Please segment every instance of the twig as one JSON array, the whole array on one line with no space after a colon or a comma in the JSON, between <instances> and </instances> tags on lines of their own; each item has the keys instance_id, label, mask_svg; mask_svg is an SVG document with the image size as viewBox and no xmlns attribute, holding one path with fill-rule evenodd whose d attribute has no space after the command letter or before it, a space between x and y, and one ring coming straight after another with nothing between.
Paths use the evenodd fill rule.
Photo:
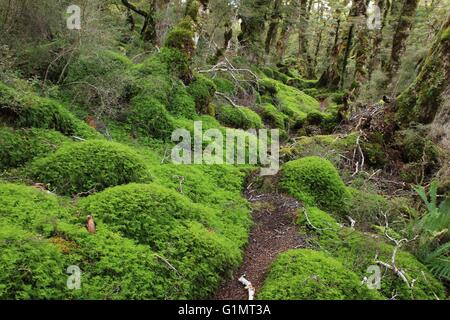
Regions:
<instances>
[{"instance_id":1,"label":"twig","mask_svg":"<svg viewBox=\"0 0 450 320\"><path fill-rule=\"evenodd\" d=\"M248 300L254 300L255 290L255 289L250 281L249 281L245 278L246 276L244 273L238 280L240 283L244 285L246 290L248 290Z\"/></svg>"}]
</instances>

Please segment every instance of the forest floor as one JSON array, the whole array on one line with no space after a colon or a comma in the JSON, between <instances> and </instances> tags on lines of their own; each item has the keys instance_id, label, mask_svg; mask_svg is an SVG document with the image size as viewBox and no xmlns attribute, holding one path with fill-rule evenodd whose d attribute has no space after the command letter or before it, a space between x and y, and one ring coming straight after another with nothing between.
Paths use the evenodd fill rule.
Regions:
<instances>
[{"instance_id":1,"label":"forest floor","mask_svg":"<svg viewBox=\"0 0 450 320\"><path fill-rule=\"evenodd\" d=\"M232 278L227 280L219 289L213 297L216 300L248 300L248 292L238 280L244 274L246 279L251 282L257 294L262 287L268 272L272 264L279 254L291 249L304 248L308 246L306 236L299 233L298 228L295 223L297 216L297 210L304 206L292 197L277 193L263 193L258 190L251 189L253 183L249 183L245 195L248 200L251 204L254 224L249 236L249 240L241 267L234 273Z\"/></svg>"}]
</instances>

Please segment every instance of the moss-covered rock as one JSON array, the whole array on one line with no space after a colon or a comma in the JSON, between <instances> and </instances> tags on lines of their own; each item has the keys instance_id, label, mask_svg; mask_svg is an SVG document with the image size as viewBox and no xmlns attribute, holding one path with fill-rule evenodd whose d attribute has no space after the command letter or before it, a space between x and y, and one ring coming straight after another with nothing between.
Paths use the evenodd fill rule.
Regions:
<instances>
[{"instance_id":1,"label":"moss-covered rock","mask_svg":"<svg viewBox=\"0 0 450 320\"><path fill-rule=\"evenodd\" d=\"M370 290L360 283L362 282L357 275L343 266L341 262L322 252L305 249L299 249L297 250L290 250L278 256L271 269L262 289L258 295L258 299L277 300L362 300L383 299L376 290Z\"/></svg>"},{"instance_id":2,"label":"moss-covered rock","mask_svg":"<svg viewBox=\"0 0 450 320\"><path fill-rule=\"evenodd\" d=\"M13 129L13 128L0 125L0 170L19 167L38 157L45 156L59 148L64 143L69 141L69 139L57 131L36 128L26 129Z\"/></svg>"},{"instance_id":3,"label":"moss-covered rock","mask_svg":"<svg viewBox=\"0 0 450 320\"><path fill-rule=\"evenodd\" d=\"M127 146L111 142L96 140L70 144L62 147L54 153L44 158L38 159L30 164L28 170L30 177L37 181L49 184L51 189L62 195L71 195L90 191L94 190L99 191L111 186L119 185L148 179L149 175L146 165L138 154Z\"/></svg>"},{"instance_id":4,"label":"moss-covered rock","mask_svg":"<svg viewBox=\"0 0 450 320\"><path fill-rule=\"evenodd\" d=\"M298 199L312 206L316 206L322 209L337 213L344 212L348 206L348 202L349 195L347 190L336 169L330 161L319 157L313 156L303 158L286 163L283 167L281 173L280 186L287 192Z\"/></svg>"}]
</instances>

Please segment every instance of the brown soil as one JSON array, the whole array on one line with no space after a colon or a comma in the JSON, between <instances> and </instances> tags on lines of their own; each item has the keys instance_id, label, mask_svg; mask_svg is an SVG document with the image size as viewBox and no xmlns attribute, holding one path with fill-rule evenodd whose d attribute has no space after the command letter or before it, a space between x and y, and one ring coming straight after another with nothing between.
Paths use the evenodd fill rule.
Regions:
<instances>
[{"instance_id":1,"label":"brown soil","mask_svg":"<svg viewBox=\"0 0 450 320\"><path fill-rule=\"evenodd\" d=\"M305 237L299 234L298 227L294 224L297 214L297 209L303 206L299 202L292 198L284 195L275 193L265 194L259 194L252 190L247 190L246 197L252 203L254 225L250 235L249 242L246 248L244 259L242 264L238 271L234 273L233 277L222 285L213 297L216 300L248 300L248 292L238 280L243 274L250 281L258 294L263 284L268 271L273 261L276 259L277 255L290 249L306 247Z\"/></svg>"}]
</instances>

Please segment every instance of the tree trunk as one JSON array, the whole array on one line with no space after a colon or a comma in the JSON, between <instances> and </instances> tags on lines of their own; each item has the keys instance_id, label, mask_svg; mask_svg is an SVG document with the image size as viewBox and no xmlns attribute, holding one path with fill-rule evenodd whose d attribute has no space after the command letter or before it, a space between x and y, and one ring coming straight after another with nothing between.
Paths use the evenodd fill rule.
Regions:
<instances>
[{"instance_id":1,"label":"tree trunk","mask_svg":"<svg viewBox=\"0 0 450 320\"><path fill-rule=\"evenodd\" d=\"M265 44L265 51L266 55L270 55L270 50L274 41L280 20L282 18L281 14L281 10L282 0L275 0L274 6L272 14L270 18L270 22L266 37Z\"/></svg>"},{"instance_id":2,"label":"tree trunk","mask_svg":"<svg viewBox=\"0 0 450 320\"><path fill-rule=\"evenodd\" d=\"M277 58L278 62L282 62L283 61L287 46L288 41L291 34L292 28L292 23L286 20L283 22L279 37L276 46Z\"/></svg>"},{"instance_id":3,"label":"tree trunk","mask_svg":"<svg viewBox=\"0 0 450 320\"><path fill-rule=\"evenodd\" d=\"M300 71L303 76L308 79L312 79L315 77L312 65L313 64L312 59L308 51L308 39L307 34L309 16L308 7L308 0L300 0L300 20L299 27L298 50L298 63Z\"/></svg>"},{"instance_id":4,"label":"tree trunk","mask_svg":"<svg viewBox=\"0 0 450 320\"><path fill-rule=\"evenodd\" d=\"M404 0L403 5L394 34L389 62L387 65L386 74L390 80L398 71L400 66L400 60L405 50L406 46L406 42L409 36L411 28L413 24L415 14L418 4L418 0Z\"/></svg>"},{"instance_id":5,"label":"tree trunk","mask_svg":"<svg viewBox=\"0 0 450 320\"><path fill-rule=\"evenodd\" d=\"M416 78L413 84L400 95L397 100L397 109L398 119L403 127L413 121L425 124L431 123L434 119L437 113L443 108L444 104L448 104L448 97L450 94L450 11L446 20L437 36L420 72Z\"/></svg>"},{"instance_id":6,"label":"tree trunk","mask_svg":"<svg viewBox=\"0 0 450 320\"><path fill-rule=\"evenodd\" d=\"M380 9L380 14L382 15L381 20L382 18L380 29L375 32L374 38L372 42L372 51L368 65L368 80L370 81L372 77L373 71L380 67L381 63L380 57L380 52L381 46L383 39L383 32L386 25L387 15L389 11L390 7L390 0L378 0L377 4Z\"/></svg>"}]
</instances>

